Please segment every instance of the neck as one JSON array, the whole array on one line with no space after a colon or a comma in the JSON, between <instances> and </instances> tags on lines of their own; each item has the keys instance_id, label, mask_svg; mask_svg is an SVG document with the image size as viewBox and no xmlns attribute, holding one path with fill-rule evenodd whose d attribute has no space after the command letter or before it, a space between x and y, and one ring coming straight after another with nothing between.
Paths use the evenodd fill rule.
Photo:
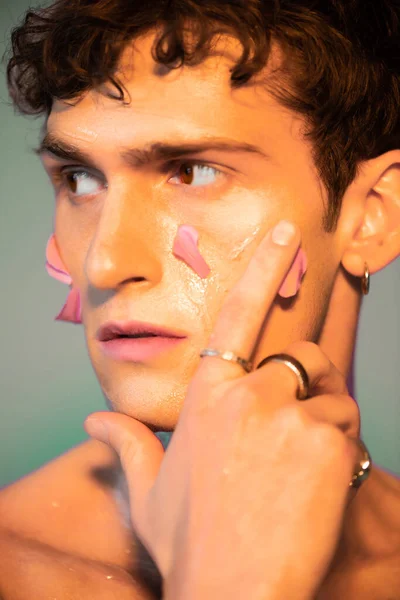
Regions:
<instances>
[{"instance_id":1,"label":"neck","mask_svg":"<svg viewBox=\"0 0 400 600\"><path fill-rule=\"evenodd\" d=\"M362 558L378 561L398 550L400 546L400 516L398 508L400 497L400 480L373 465L369 478L362 486L346 511L341 538L335 559L341 565L343 558ZM360 279L350 276L340 267L333 289L326 319L318 343L323 351L346 378L350 396L355 397L354 372L354 360L359 317L362 300Z\"/></svg>"},{"instance_id":2,"label":"neck","mask_svg":"<svg viewBox=\"0 0 400 600\"><path fill-rule=\"evenodd\" d=\"M351 276L340 266L334 285L324 325L318 343L321 349L339 370L346 377L350 395L354 397L354 357L359 316L362 300L360 279Z\"/></svg>"}]
</instances>

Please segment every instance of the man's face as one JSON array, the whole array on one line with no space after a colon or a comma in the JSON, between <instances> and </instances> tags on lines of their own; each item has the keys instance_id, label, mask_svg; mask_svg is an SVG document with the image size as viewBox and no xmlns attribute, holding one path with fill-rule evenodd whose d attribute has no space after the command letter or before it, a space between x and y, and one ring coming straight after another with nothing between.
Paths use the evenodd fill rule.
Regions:
<instances>
[{"instance_id":1,"label":"man's face","mask_svg":"<svg viewBox=\"0 0 400 600\"><path fill-rule=\"evenodd\" d=\"M120 77L131 98L129 106L92 89L75 107L57 100L47 123L48 132L90 156L91 166L45 154L42 159L56 189L55 234L62 258L82 296L84 325L89 355L104 393L111 406L159 430L174 429L189 382L197 366L227 292L237 283L265 232L283 218L295 221L302 231L302 247L308 258L308 268L298 295L289 301L276 298L255 356L256 363L269 354L281 351L293 340L318 340L341 251L338 234L327 234L322 227L326 195L316 173L310 144L302 138L303 121L277 104L260 86L253 85L233 91L229 81L232 61L239 51L233 42L226 39L226 52L209 58L199 66L163 72L150 56L153 34L136 41L122 56ZM188 337L168 351L139 362L117 360L105 355L95 336L100 326L111 320L137 320L183 331ZM211 149L190 154L171 166L164 161L127 164L121 155L122 148L147 148L152 144L198 144L216 139L259 147L261 153ZM171 251L179 225L190 225L199 232L199 247L212 272L203 280ZM58 168L87 170L61 185L55 174ZM188 164L193 167L193 181L187 184L180 174ZM111 84L106 86L110 93L117 93Z\"/></svg>"}]
</instances>

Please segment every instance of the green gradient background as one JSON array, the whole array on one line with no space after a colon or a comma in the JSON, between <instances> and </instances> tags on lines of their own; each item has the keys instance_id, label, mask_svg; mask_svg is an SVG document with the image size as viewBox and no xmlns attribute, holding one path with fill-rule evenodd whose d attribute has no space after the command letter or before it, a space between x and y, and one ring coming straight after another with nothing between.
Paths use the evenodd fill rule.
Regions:
<instances>
[{"instance_id":1,"label":"green gradient background","mask_svg":"<svg viewBox=\"0 0 400 600\"><path fill-rule=\"evenodd\" d=\"M53 318L65 301L68 288L50 278L45 271L45 246L52 229L54 195L38 159L29 150L37 143L41 121L16 116L8 103L3 64L0 82L0 268L1 280L0 307L2 320L0 343L0 485L6 484L37 468L54 457L87 438L82 426L85 416L91 412L107 408L88 357L81 326L55 322ZM398 260L372 278L370 295L366 298L362 313L356 355L356 396L361 407L364 438L376 463L400 475L400 376L400 326L398 305L400 296L400 261ZM10 30L31 4L28 0L0 0L1 54L8 40Z\"/></svg>"}]
</instances>

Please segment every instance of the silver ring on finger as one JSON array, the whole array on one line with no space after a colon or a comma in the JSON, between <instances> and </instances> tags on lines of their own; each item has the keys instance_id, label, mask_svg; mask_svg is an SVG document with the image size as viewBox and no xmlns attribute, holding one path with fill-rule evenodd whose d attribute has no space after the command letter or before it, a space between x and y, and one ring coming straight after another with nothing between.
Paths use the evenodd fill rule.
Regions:
<instances>
[{"instance_id":1,"label":"silver ring on finger","mask_svg":"<svg viewBox=\"0 0 400 600\"><path fill-rule=\"evenodd\" d=\"M200 353L200 357L217 357L230 362L234 362L240 365L246 372L246 373L250 373L252 369L252 363L249 361L237 355L231 351L220 351L215 349L209 348L204 348Z\"/></svg>"},{"instance_id":2,"label":"silver ring on finger","mask_svg":"<svg viewBox=\"0 0 400 600\"><path fill-rule=\"evenodd\" d=\"M297 399L304 400L309 397L309 380L308 375L302 364L292 356L284 353L269 356L262 360L257 367L257 369L263 366L270 361L274 361L281 362L289 367L296 375L298 379ZM372 464L372 458L365 444L361 439L357 439L356 442L361 450L362 452L362 457L357 466L357 470L353 475L348 485L354 489L358 489L362 484L369 477Z\"/></svg>"},{"instance_id":3,"label":"silver ring on finger","mask_svg":"<svg viewBox=\"0 0 400 600\"><path fill-rule=\"evenodd\" d=\"M285 353L281 353L277 354L274 354L267 357L262 360L257 367L257 370L271 361L279 362L289 367L296 376L298 381L298 386L296 396L297 400L305 400L309 398L309 378L307 372L301 363L297 359L290 355Z\"/></svg>"},{"instance_id":4,"label":"silver ring on finger","mask_svg":"<svg viewBox=\"0 0 400 600\"><path fill-rule=\"evenodd\" d=\"M372 463L372 459L368 450L365 444L361 439L357 439L356 442L360 448L363 455L361 459L358 464L358 472L354 473L352 478L348 486L358 490L361 485L368 477L370 473Z\"/></svg>"}]
</instances>

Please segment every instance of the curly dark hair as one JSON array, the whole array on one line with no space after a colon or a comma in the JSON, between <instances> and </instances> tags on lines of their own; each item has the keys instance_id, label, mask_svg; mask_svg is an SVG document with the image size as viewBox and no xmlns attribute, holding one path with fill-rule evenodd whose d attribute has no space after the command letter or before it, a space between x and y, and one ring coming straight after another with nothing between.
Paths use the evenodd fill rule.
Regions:
<instances>
[{"instance_id":1,"label":"curly dark hair","mask_svg":"<svg viewBox=\"0 0 400 600\"><path fill-rule=\"evenodd\" d=\"M344 193L357 174L360 162L374 158L387 151L400 148L400 28L400 0L57 0L47 7L28 11L22 23L12 30L7 69L7 81L12 102L19 112L31 115L50 114L54 99L67 101L77 99L87 90L108 81L117 87L120 101L125 101L124 91L116 76L119 58L126 45L134 38L152 30L157 32L152 52L156 62L171 67L199 64L209 53L216 36L222 33L234 35L240 42L244 52L231 71L232 87L244 86L267 64L273 40L278 42L285 58L276 74L265 82L268 91L284 106L304 116L304 135L311 140L315 165L328 194L324 224L326 231L335 231ZM189 47L185 33L189 25L194 36Z\"/></svg>"}]
</instances>

